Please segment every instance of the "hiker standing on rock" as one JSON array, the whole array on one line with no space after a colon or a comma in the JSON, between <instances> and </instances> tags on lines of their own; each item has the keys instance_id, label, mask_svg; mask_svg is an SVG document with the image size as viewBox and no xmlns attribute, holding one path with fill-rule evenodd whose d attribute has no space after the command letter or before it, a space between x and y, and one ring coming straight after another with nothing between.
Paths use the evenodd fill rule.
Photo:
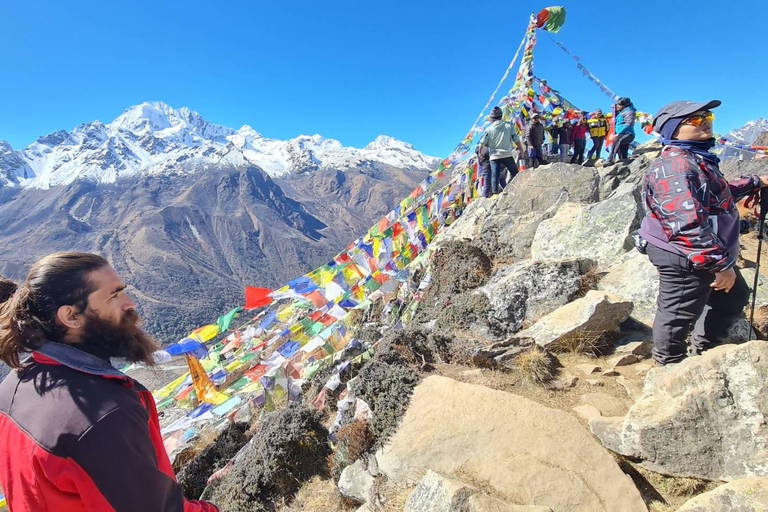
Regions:
<instances>
[{"instance_id":1,"label":"hiker standing on rock","mask_svg":"<svg viewBox=\"0 0 768 512\"><path fill-rule=\"evenodd\" d=\"M586 138L588 131L587 117L581 117L578 122L574 127L572 133L572 142L574 149L574 153L569 163L576 163L580 165L584 163L584 154L586 147Z\"/></svg>"},{"instance_id":2,"label":"hiker standing on rock","mask_svg":"<svg viewBox=\"0 0 768 512\"><path fill-rule=\"evenodd\" d=\"M768 176L753 175L728 183L719 170L719 158L708 151L715 145L712 123L715 115L709 110L722 104L718 99L707 102L675 101L664 106L654 117L653 129L661 134L662 152L646 171L642 194L645 216L639 231L638 248L646 253L658 271L660 284L653 330L654 345L653 356L658 364L676 363L686 358L686 341L691 323L695 322L689 354L695 355L720 343L729 328L739 316L748 302L750 290L735 264L739 254L739 232L740 224L736 201L768 185Z\"/></svg>"},{"instance_id":3,"label":"hiker standing on rock","mask_svg":"<svg viewBox=\"0 0 768 512\"><path fill-rule=\"evenodd\" d=\"M557 134L560 157L560 162L565 162L568 154L572 133L572 126L568 120L566 120L559 123Z\"/></svg>"},{"instance_id":4,"label":"hiker standing on rock","mask_svg":"<svg viewBox=\"0 0 768 512\"><path fill-rule=\"evenodd\" d=\"M614 116L615 122L614 127L615 137L611 146L611 150L606 165L614 165L617 154L620 160L627 160L629 148L635 137L635 132L634 127L636 115L636 110L630 99L626 97L618 98L618 100L614 107Z\"/></svg>"},{"instance_id":5,"label":"hiker standing on rock","mask_svg":"<svg viewBox=\"0 0 768 512\"><path fill-rule=\"evenodd\" d=\"M531 122L526 129L526 142L529 147L529 156L532 166L535 168L545 163L543 158L542 149L542 145L544 142L544 127L539 114L533 114Z\"/></svg>"},{"instance_id":6,"label":"hiker standing on rock","mask_svg":"<svg viewBox=\"0 0 768 512\"><path fill-rule=\"evenodd\" d=\"M588 121L589 131L593 146L589 151L587 156L587 160L592 160L594 154L595 160L600 159L602 149L608 129L608 123L600 108L595 110Z\"/></svg>"},{"instance_id":7,"label":"hiker standing on rock","mask_svg":"<svg viewBox=\"0 0 768 512\"><path fill-rule=\"evenodd\" d=\"M14 369L0 385L0 481L12 512L106 511L215 512L218 508L206 502L186 500L176 479L163 442L153 395L134 380L114 368L109 361L112 356L152 365L152 354L160 346L141 329L133 300L125 294L126 284L103 257L84 253L54 253L32 265L26 280L0 308L0 360ZM21 364L18 354L31 351L31 357Z\"/></svg>"},{"instance_id":8,"label":"hiker standing on rock","mask_svg":"<svg viewBox=\"0 0 768 512\"><path fill-rule=\"evenodd\" d=\"M549 152L551 156L557 155L559 147L558 140L558 132L560 125L560 120L553 119L551 125L546 129L550 137L551 141L550 143L551 147Z\"/></svg>"},{"instance_id":9,"label":"hiker standing on rock","mask_svg":"<svg viewBox=\"0 0 768 512\"><path fill-rule=\"evenodd\" d=\"M521 156L525 154L523 147L515 127L512 123L502 121L502 109L497 106L491 110L490 118L493 122L483 134L480 141L480 146L488 144L490 153L491 181L491 195L497 194L501 191L500 182L503 172L510 171L510 181L517 175L518 170L512 150L512 142L516 145Z\"/></svg>"},{"instance_id":10,"label":"hiker standing on rock","mask_svg":"<svg viewBox=\"0 0 768 512\"><path fill-rule=\"evenodd\" d=\"M480 196L487 198L491 196L491 190L490 179L491 175L490 158L489 160L490 153L488 145L484 145L478 144L476 150L478 161L478 177L480 181ZM500 187L503 188L506 183L500 183Z\"/></svg>"}]
</instances>

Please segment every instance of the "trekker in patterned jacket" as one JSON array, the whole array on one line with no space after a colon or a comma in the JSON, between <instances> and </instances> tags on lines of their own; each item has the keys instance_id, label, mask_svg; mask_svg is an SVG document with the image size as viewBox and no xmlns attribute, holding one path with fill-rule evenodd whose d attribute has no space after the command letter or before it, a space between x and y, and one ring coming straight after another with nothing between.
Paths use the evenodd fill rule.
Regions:
<instances>
[{"instance_id":1,"label":"trekker in patterned jacket","mask_svg":"<svg viewBox=\"0 0 768 512\"><path fill-rule=\"evenodd\" d=\"M735 265L739 254L739 215L736 205L737 201L768 185L768 176L750 176L728 183L718 168L719 158L708 151L715 145L712 129L713 113L709 110L722 104L718 99L704 103L677 101L667 104L655 115L653 129L661 134L664 147L661 154L646 171L642 194L645 215L639 232L638 249L645 251L658 270L660 283L653 332L654 343L653 356L657 364L677 363L686 357L686 340L691 323L695 322L688 354L693 355L720 343L727 330L742 312L749 299L749 288Z\"/></svg>"}]
</instances>

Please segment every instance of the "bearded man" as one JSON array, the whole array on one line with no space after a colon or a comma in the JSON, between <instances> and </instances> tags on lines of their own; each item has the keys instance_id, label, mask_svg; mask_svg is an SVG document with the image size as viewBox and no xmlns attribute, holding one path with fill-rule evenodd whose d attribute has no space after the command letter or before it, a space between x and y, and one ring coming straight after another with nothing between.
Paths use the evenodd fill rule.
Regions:
<instances>
[{"instance_id":1,"label":"bearded man","mask_svg":"<svg viewBox=\"0 0 768 512\"><path fill-rule=\"evenodd\" d=\"M214 512L216 507L206 502L185 500L163 445L154 399L147 389L109 364L112 357L151 364L153 352L160 346L140 328L134 302L126 293L126 284L104 258L93 254L65 252L52 254L33 264L26 279L0 307L0 359L14 369L0 385L0 482L13 512L103 511ZM20 363L20 353L31 353L31 357Z\"/></svg>"}]
</instances>

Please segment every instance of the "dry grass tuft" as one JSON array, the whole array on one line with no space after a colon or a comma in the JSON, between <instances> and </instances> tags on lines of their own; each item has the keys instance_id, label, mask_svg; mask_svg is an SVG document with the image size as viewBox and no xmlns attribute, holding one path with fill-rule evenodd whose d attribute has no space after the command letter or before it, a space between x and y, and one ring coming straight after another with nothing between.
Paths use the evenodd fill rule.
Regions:
<instances>
[{"instance_id":1,"label":"dry grass tuft","mask_svg":"<svg viewBox=\"0 0 768 512\"><path fill-rule=\"evenodd\" d=\"M557 372L557 366L558 362L556 358L546 351L534 345L531 349L524 352L515 358L513 364L514 369L525 379L530 382L539 383L545 383L551 381Z\"/></svg>"},{"instance_id":2,"label":"dry grass tuft","mask_svg":"<svg viewBox=\"0 0 768 512\"><path fill-rule=\"evenodd\" d=\"M382 508L383 512L400 512L404 510L409 496L418 484L396 485L388 483L381 486L377 491L377 493L383 506Z\"/></svg>"},{"instance_id":3,"label":"dry grass tuft","mask_svg":"<svg viewBox=\"0 0 768 512\"><path fill-rule=\"evenodd\" d=\"M649 512L674 512L676 509L673 507L658 501L655 501L650 504L649 508Z\"/></svg>"},{"instance_id":4,"label":"dry grass tuft","mask_svg":"<svg viewBox=\"0 0 768 512\"><path fill-rule=\"evenodd\" d=\"M553 352L561 352L575 354L585 354L598 355L605 354L611 351L615 342L622 334L603 331L577 331L564 336L550 345Z\"/></svg>"},{"instance_id":5,"label":"dry grass tuft","mask_svg":"<svg viewBox=\"0 0 768 512\"><path fill-rule=\"evenodd\" d=\"M353 511L357 509L359 505L352 505L346 504L339 492L334 481L326 479L316 476L301 487L293 500L288 504L282 504L276 508L277 512L308 512L327 511L342 512Z\"/></svg>"},{"instance_id":6,"label":"dry grass tuft","mask_svg":"<svg viewBox=\"0 0 768 512\"><path fill-rule=\"evenodd\" d=\"M374 440L369 424L362 421L354 421L354 422L339 429L337 436L337 446L335 452L329 456L329 461L333 478L337 480L345 468L355 462L372 447Z\"/></svg>"},{"instance_id":7,"label":"dry grass tuft","mask_svg":"<svg viewBox=\"0 0 768 512\"><path fill-rule=\"evenodd\" d=\"M597 267L593 267L582 275L580 284L579 289L575 294L574 299L581 298L585 296L591 290L595 289L602 277L601 273L597 271Z\"/></svg>"},{"instance_id":8,"label":"dry grass tuft","mask_svg":"<svg viewBox=\"0 0 768 512\"><path fill-rule=\"evenodd\" d=\"M663 494L680 497L689 498L702 492L706 487L708 482L694 478L674 477L668 477L660 476L659 480L656 482L656 486Z\"/></svg>"}]
</instances>

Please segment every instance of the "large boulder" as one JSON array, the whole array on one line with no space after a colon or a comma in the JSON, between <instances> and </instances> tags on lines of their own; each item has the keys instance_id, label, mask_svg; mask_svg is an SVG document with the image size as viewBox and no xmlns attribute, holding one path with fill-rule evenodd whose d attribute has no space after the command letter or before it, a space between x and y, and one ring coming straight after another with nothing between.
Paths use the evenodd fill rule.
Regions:
<instances>
[{"instance_id":1,"label":"large boulder","mask_svg":"<svg viewBox=\"0 0 768 512\"><path fill-rule=\"evenodd\" d=\"M594 169L563 163L555 163L539 167L534 171L525 171L518 174L500 195L490 199L478 199L472 202L463 215L445 231L445 238L472 238L497 258L509 261L518 261L530 257L530 247L539 222L553 215L559 206L565 202L592 203L599 199L599 177Z\"/></svg>"},{"instance_id":2,"label":"large boulder","mask_svg":"<svg viewBox=\"0 0 768 512\"><path fill-rule=\"evenodd\" d=\"M477 488L454 478L429 470L409 496L404 508L404 512L552 512L552 508L544 507L510 504L487 495Z\"/></svg>"},{"instance_id":3,"label":"large boulder","mask_svg":"<svg viewBox=\"0 0 768 512\"><path fill-rule=\"evenodd\" d=\"M600 199L604 199L610 196L618 187L624 183L629 183L635 188L639 188L643 181L645 172L652 162L660 153L661 149L661 145L655 141L650 141L639 146L633 152L632 159L628 162L624 162L618 161L615 165L609 166L602 166L597 168L600 181L599 189L600 195Z\"/></svg>"},{"instance_id":4,"label":"large boulder","mask_svg":"<svg viewBox=\"0 0 768 512\"><path fill-rule=\"evenodd\" d=\"M678 364L652 369L648 372L642 394L624 417L591 419L590 428L607 448L623 455L637 459L644 468L668 475L727 481L752 476L768 476L768 342L755 340L742 345L725 345L707 351L701 356L691 357Z\"/></svg>"},{"instance_id":5,"label":"large boulder","mask_svg":"<svg viewBox=\"0 0 768 512\"><path fill-rule=\"evenodd\" d=\"M630 233L639 226L642 218L638 193L630 183L619 187L610 198L594 204L564 203L552 218L541 222L536 231L531 248L531 256L536 259L546 259L576 257L595 259L601 268L606 268L633 247Z\"/></svg>"},{"instance_id":6,"label":"large boulder","mask_svg":"<svg viewBox=\"0 0 768 512\"><path fill-rule=\"evenodd\" d=\"M569 259L567 260L528 260L502 268L495 272L488 283L476 292L486 295L491 306L488 317L492 332L496 338L502 338L518 332L526 325L532 324L543 316L570 302L582 290L582 276L596 266L590 259Z\"/></svg>"},{"instance_id":7,"label":"large boulder","mask_svg":"<svg viewBox=\"0 0 768 512\"><path fill-rule=\"evenodd\" d=\"M634 305L631 317L648 326L652 326L656 310L656 301L659 283L658 273L655 267L649 260L647 255L642 254L636 250L630 250L609 267L597 285L597 289L620 295L632 301Z\"/></svg>"},{"instance_id":8,"label":"large boulder","mask_svg":"<svg viewBox=\"0 0 768 512\"><path fill-rule=\"evenodd\" d=\"M620 329L620 324L628 318L632 310L632 302L617 295L601 291L591 290L583 297L561 307L540 319L531 327L517 333L516 337L520 339L529 338L533 339L537 345L552 350L556 350L564 348L574 340L580 337L588 337L598 343L605 333L618 333Z\"/></svg>"},{"instance_id":9,"label":"large boulder","mask_svg":"<svg viewBox=\"0 0 768 512\"><path fill-rule=\"evenodd\" d=\"M695 497L686 502L677 512L762 512L768 510L768 478L753 477L737 480L720 486L713 490Z\"/></svg>"},{"instance_id":10,"label":"large boulder","mask_svg":"<svg viewBox=\"0 0 768 512\"><path fill-rule=\"evenodd\" d=\"M486 482L501 497L510 502L549 507L555 512L568 511L647 511L642 499L630 478L623 473L614 460L576 419L565 411L549 408L523 397L438 376L429 376L416 387L407 412L391 442L376 454L379 468L394 484L418 481L424 468L429 468L445 474L454 474L459 470L476 481Z\"/></svg>"}]
</instances>

